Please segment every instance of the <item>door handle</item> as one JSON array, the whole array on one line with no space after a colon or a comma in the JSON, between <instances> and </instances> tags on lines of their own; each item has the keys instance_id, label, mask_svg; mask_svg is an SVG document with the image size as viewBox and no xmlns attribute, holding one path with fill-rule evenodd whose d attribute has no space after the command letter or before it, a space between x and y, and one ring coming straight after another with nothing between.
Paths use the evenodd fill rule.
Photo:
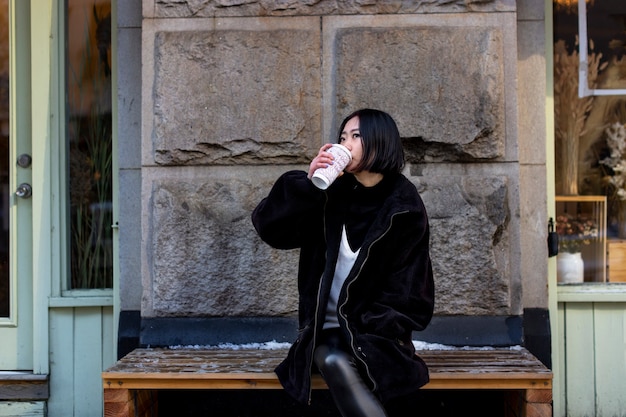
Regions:
<instances>
[{"instance_id":1,"label":"door handle","mask_svg":"<svg viewBox=\"0 0 626 417\"><path fill-rule=\"evenodd\" d=\"M27 198L31 197L32 193L32 188L30 184L26 183L21 183L17 188L15 193L17 197L23 198Z\"/></svg>"}]
</instances>

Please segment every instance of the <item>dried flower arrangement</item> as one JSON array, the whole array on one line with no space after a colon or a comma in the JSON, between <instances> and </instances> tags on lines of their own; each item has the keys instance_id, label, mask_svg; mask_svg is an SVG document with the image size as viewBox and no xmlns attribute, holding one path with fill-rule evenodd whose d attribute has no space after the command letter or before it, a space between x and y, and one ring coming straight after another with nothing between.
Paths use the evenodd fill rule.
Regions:
<instances>
[{"instance_id":1,"label":"dried flower arrangement","mask_svg":"<svg viewBox=\"0 0 626 417\"><path fill-rule=\"evenodd\" d=\"M621 201L626 200L626 126L617 122L612 124L605 129L606 141L610 155L600 160L599 163L608 168L608 172L604 180L614 191L614 196Z\"/></svg>"},{"instance_id":2,"label":"dried flower arrangement","mask_svg":"<svg viewBox=\"0 0 626 417\"><path fill-rule=\"evenodd\" d=\"M576 50L569 53L564 41L560 40L555 43L554 52L554 92L555 132L558 158L556 163L561 165L557 172L557 182L560 186L558 192L564 195L578 195L578 168L581 154L580 149L580 138L585 132L585 123L592 106L594 97L578 98L578 79L579 55ZM605 69L609 63L601 63L602 54L593 52L594 44L591 39L589 43L591 51L588 57L588 81L591 88L595 88L599 72Z\"/></svg>"},{"instance_id":3,"label":"dried flower arrangement","mask_svg":"<svg viewBox=\"0 0 626 417\"><path fill-rule=\"evenodd\" d=\"M592 239L598 237L598 228L594 221L588 217L583 215L579 215L575 217L567 213L565 213L556 217L556 231L559 236L559 251L562 252L574 253L581 252L582 246L591 244Z\"/></svg>"}]
</instances>

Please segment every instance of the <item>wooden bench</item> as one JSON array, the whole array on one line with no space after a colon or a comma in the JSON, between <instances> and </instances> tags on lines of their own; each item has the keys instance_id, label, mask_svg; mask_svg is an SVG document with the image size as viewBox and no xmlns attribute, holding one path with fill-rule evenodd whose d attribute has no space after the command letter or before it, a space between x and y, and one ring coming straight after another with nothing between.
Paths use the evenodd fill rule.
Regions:
<instances>
[{"instance_id":1,"label":"wooden bench","mask_svg":"<svg viewBox=\"0 0 626 417\"><path fill-rule=\"evenodd\" d=\"M158 409L157 390L282 389L272 369L286 356L286 350L272 349L136 349L102 373L104 396L104 417L150 416ZM430 382L422 389L435 390L504 390L506 400L504 415L524 417L552 417L552 372L526 349L516 348L426 350L417 352L429 366ZM323 389L327 387L319 375L314 375L313 389Z\"/></svg>"}]
</instances>

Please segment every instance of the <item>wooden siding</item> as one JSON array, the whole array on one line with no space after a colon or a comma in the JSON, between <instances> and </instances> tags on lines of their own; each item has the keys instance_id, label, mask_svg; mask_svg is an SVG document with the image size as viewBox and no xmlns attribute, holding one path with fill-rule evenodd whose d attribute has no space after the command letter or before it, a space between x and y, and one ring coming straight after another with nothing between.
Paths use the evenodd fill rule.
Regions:
<instances>
[{"instance_id":1,"label":"wooden siding","mask_svg":"<svg viewBox=\"0 0 626 417\"><path fill-rule=\"evenodd\" d=\"M13 402L0 402L0 417L46 417L46 406L45 402L28 402L17 401Z\"/></svg>"},{"instance_id":2,"label":"wooden siding","mask_svg":"<svg viewBox=\"0 0 626 417\"><path fill-rule=\"evenodd\" d=\"M101 372L115 362L113 334L114 329L113 310L111 306L52 308L50 312L50 398L48 404L48 413L52 416L101 417L103 413L103 402Z\"/></svg>"},{"instance_id":3,"label":"wooden siding","mask_svg":"<svg viewBox=\"0 0 626 417\"><path fill-rule=\"evenodd\" d=\"M560 398L564 417L607 417L612 416L621 417L626 415L626 391L623 384L626 379L626 302L589 301L582 297L577 300L570 295L570 302L558 302L559 346L559 379L561 383Z\"/></svg>"}]
</instances>

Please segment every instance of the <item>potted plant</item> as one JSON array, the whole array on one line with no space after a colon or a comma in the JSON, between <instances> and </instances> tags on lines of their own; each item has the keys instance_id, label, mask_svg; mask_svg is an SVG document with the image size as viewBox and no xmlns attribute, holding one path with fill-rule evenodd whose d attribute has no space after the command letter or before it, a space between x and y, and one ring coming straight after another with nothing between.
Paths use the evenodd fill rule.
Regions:
<instances>
[{"instance_id":1,"label":"potted plant","mask_svg":"<svg viewBox=\"0 0 626 417\"><path fill-rule=\"evenodd\" d=\"M592 240L598 236L598 231L597 226L591 218L582 214L574 216L568 213L564 213L557 216L556 221L556 231L559 237L559 253L557 257L557 281L565 283L584 282L584 262L582 258L582 247L591 244Z\"/></svg>"}]
</instances>

